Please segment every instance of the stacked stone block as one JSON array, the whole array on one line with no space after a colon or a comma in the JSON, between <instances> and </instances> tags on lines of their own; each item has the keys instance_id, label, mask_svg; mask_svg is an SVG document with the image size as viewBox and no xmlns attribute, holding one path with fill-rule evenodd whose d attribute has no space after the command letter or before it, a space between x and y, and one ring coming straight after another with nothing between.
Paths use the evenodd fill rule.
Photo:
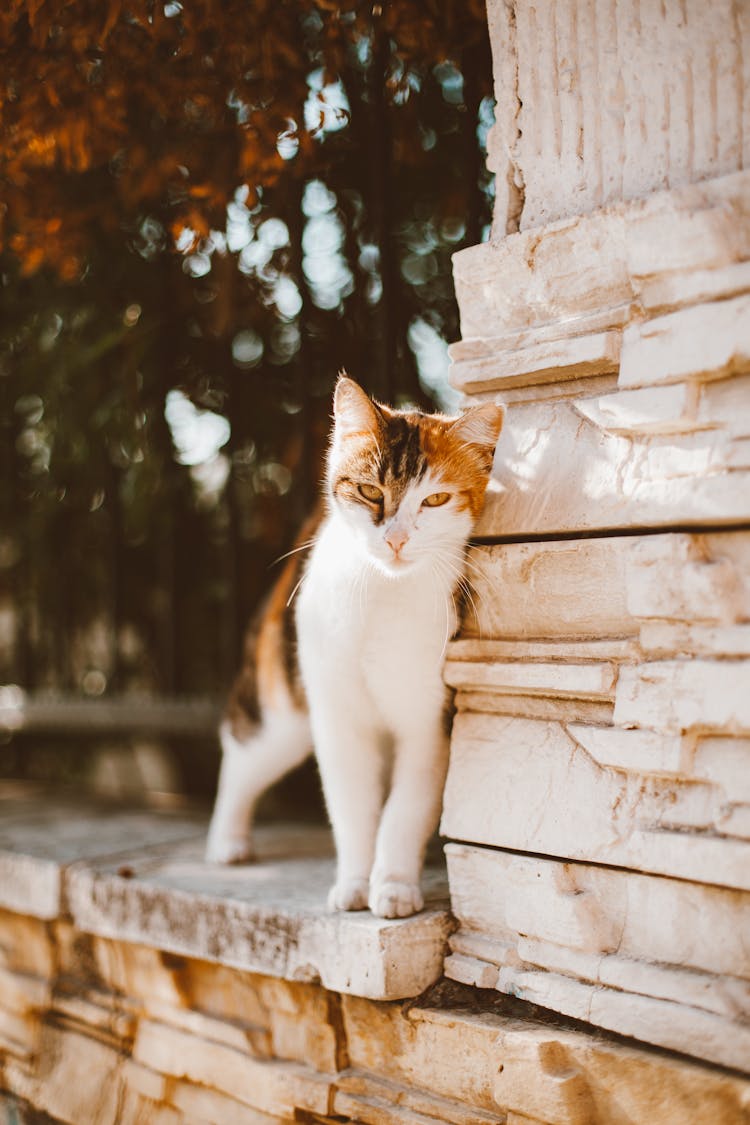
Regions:
<instances>
[{"instance_id":1,"label":"stacked stone block","mask_svg":"<svg viewBox=\"0 0 750 1125\"><path fill-rule=\"evenodd\" d=\"M499 193L491 243L463 251L454 260L464 339L453 347L453 380L470 402L492 398L508 406L494 482L470 562L475 601L445 670L458 704L444 809L452 908L459 922L445 970L456 980L497 989L629 1036L742 1070L750 1069L750 641L750 174L743 145L749 135L746 14L730 3L705 11L689 4L675 26L672 5L615 3L489 4L498 90L518 99L514 113L500 113L494 136L493 164L513 188ZM734 82L732 104L697 101L686 84L705 55L706 81ZM596 106L590 81L609 24L622 33L609 42L611 75ZM656 70L648 64L661 41L667 45ZM548 46L556 61L551 71L540 62ZM658 115L666 104L681 115ZM606 177L588 175L596 162Z\"/></svg>"},{"instance_id":2,"label":"stacked stone block","mask_svg":"<svg viewBox=\"0 0 750 1125\"><path fill-rule=\"evenodd\" d=\"M51 922L0 910L0 1120L31 1125L42 1114L69 1125L290 1125L294 1122L362 1122L368 1125L423 1125L445 1121L463 1125L587 1125L630 1120L672 1125L740 1125L749 1105L749 1084L734 1076L553 1023L505 1014L461 992L437 992L410 1006L337 994L317 984L288 981L173 954L145 945L86 934L64 920Z\"/></svg>"}]
</instances>

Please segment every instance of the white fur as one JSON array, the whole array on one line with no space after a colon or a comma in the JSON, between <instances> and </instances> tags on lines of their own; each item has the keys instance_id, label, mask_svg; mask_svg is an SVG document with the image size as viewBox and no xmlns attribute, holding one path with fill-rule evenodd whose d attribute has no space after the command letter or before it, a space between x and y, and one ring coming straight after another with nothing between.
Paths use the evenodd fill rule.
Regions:
<instances>
[{"instance_id":1,"label":"white fur","mask_svg":"<svg viewBox=\"0 0 750 1125\"><path fill-rule=\"evenodd\" d=\"M208 835L206 858L209 862L228 864L242 862L253 856L250 833L255 806L262 793L277 780L304 760L311 753L312 746L308 715L293 708L290 700L286 707L264 712L258 732L245 742L240 742L232 735L228 723L223 723L220 729L222 760L217 794Z\"/></svg>"},{"instance_id":2,"label":"white fur","mask_svg":"<svg viewBox=\"0 0 750 1125\"><path fill-rule=\"evenodd\" d=\"M337 848L337 879L328 900L332 909L358 909L368 904L374 913L388 917L407 915L421 909L420 875L426 843L437 823L447 762L447 742L442 719L446 693L441 674L445 647L457 624L452 592L463 565L464 546L471 519L450 503L439 508L421 508L422 498L439 489L435 481L426 480L408 490L393 520L377 526L363 505L348 505L344 511L335 506L319 534L298 601L299 660L308 700L314 741ZM408 535L397 562L386 542L389 525L395 523Z\"/></svg>"},{"instance_id":3,"label":"white fur","mask_svg":"<svg viewBox=\"0 0 750 1125\"><path fill-rule=\"evenodd\" d=\"M259 730L246 744L237 743L226 726L222 730L223 763L207 851L208 859L231 863L250 856L249 829L255 804L261 792L305 757L314 741L337 850L337 878L328 898L331 910L366 908L383 917L407 916L422 908L420 878L426 844L438 821L449 746L442 724L446 693L441 674L445 648L457 625L453 594L465 568L464 553L473 520L454 495L443 506L424 506L425 497L451 488L430 474L408 487L395 512L379 525L365 504L332 498L330 513L319 531L296 602L299 660L310 717L295 709L293 700L264 713ZM377 413L356 385L342 379L337 388L337 419L330 457L334 464L348 435L377 424ZM460 419L464 441L495 442L503 415L479 408Z\"/></svg>"}]
</instances>

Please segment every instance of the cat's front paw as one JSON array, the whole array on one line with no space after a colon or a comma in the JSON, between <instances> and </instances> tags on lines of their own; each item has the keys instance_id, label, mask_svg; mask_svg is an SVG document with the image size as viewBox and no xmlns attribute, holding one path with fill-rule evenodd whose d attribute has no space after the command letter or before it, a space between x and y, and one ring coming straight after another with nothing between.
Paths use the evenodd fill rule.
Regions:
<instances>
[{"instance_id":1,"label":"cat's front paw","mask_svg":"<svg viewBox=\"0 0 750 1125\"><path fill-rule=\"evenodd\" d=\"M206 847L205 854L205 862L227 865L246 863L254 860L254 854L251 842L247 837L231 837L209 836Z\"/></svg>"},{"instance_id":2,"label":"cat's front paw","mask_svg":"<svg viewBox=\"0 0 750 1125\"><path fill-rule=\"evenodd\" d=\"M340 879L330 889L328 896L328 911L349 911L366 909L368 904L368 893L369 885L367 879Z\"/></svg>"},{"instance_id":3,"label":"cat's front paw","mask_svg":"<svg viewBox=\"0 0 750 1125\"><path fill-rule=\"evenodd\" d=\"M369 906L372 913L383 918L391 918L406 917L419 912L423 908L424 902L420 888L418 884L393 881L379 881L372 884L369 896Z\"/></svg>"}]
</instances>

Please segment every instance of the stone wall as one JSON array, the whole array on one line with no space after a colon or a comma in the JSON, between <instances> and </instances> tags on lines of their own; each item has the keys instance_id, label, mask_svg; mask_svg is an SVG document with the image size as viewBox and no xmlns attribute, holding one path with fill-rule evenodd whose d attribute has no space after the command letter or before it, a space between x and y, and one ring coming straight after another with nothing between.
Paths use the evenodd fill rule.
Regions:
<instances>
[{"instance_id":1,"label":"stone wall","mask_svg":"<svg viewBox=\"0 0 750 1125\"><path fill-rule=\"evenodd\" d=\"M0 1121L36 1123L41 1113L68 1125L363 1122L369 1125L635 1125L741 1125L750 1115L750 374L750 140L747 4L646 0L489 0L499 111L491 148L499 188L492 241L454 259L464 339L453 347L453 379L469 401L500 399L508 408L494 480L470 563L475 592L463 633L451 647L445 673L458 701L443 815L451 914L440 870L428 873L428 910L417 918L387 922L364 915L328 916L323 905L333 863L327 834L308 830L259 836L260 863L231 872L201 862L205 825L186 817L85 809L74 803L0 799Z\"/></svg>"},{"instance_id":2,"label":"stone wall","mask_svg":"<svg viewBox=\"0 0 750 1125\"><path fill-rule=\"evenodd\" d=\"M496 233L501 237L511 229L539 227L565 217L576 216L660 189L678 187L745 169L750 161L750 82L750 12L743 0L688 0L657 3L652 0L489 0L487 7L494 58L498 112L488 163L498 178Z\"/></svg>"},{"instance_id":3,"label":"stone wall","mask_svg":"<svg viewBox=\"0 0 750 1125\"><path fill-rule=\"evenodd\" d=\"M496 0L489 7L500 109L491 151L500 182L492 242L459 253L454 262L464 338L453 347L453 380L470 401L493 399L508 405L493 487L470 561L475 595L465 630L450 652L446 672L458 702L443 815L452 909L458 921L445 971L452 979L512 994L623 1034L740 1070L750 1070L750 541L750 170L750 97L747 5L563 0L544 5Z\"/></svg>"},{"instance_id":4,"label":"stone wall","mask_svg":"<svg viewBox=\"0 0 750 1125\"><path fill-rule=\"evenodd\" d=\"M448 920L440 899L440 873L431 872L431 908L417 919L383 922L362 914L332 917L325 912L325 886L334 869L327 834L269 829L259 833L260 861L229 876L198 859L206 824L194 818L131 812L50 800L4 801L0 797L0 1121L20 1125L63 1122L69 1125L327 1125L349 1121L375 1125L628 1125L741 1125L750 1110L750 1081L734 1074L607 1035L495 993L437 980L441 974ZM376 999L391 991L410 994L410 1000ZM331 973L338 973L338 988L324 986Z\"/></svg>"}]
</instances>

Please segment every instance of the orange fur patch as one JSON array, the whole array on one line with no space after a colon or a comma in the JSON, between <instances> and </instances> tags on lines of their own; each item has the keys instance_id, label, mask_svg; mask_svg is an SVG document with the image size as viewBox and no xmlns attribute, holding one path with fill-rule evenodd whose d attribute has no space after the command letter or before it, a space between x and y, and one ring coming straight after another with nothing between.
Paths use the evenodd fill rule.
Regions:
<instances>
[{"instance_id":1,"label":"orange fur patch","mask_svg":"<svg viewBox=\"0 0 750 1125\"><path fill-rule=\"evenodd\" d=\"M289 704L303 710L306 704L298 672L296 649L296 634L293 596L303 573L307 553L303 546L311 545L324 514L323 507L321 503L303 525L295 544L295 551L286 562L264 605L247 630L243 647L243 662L230 692L225 713L232 734L240 742L246 741L256 729L264 708Z\"/></svg>"}]
</instances>

